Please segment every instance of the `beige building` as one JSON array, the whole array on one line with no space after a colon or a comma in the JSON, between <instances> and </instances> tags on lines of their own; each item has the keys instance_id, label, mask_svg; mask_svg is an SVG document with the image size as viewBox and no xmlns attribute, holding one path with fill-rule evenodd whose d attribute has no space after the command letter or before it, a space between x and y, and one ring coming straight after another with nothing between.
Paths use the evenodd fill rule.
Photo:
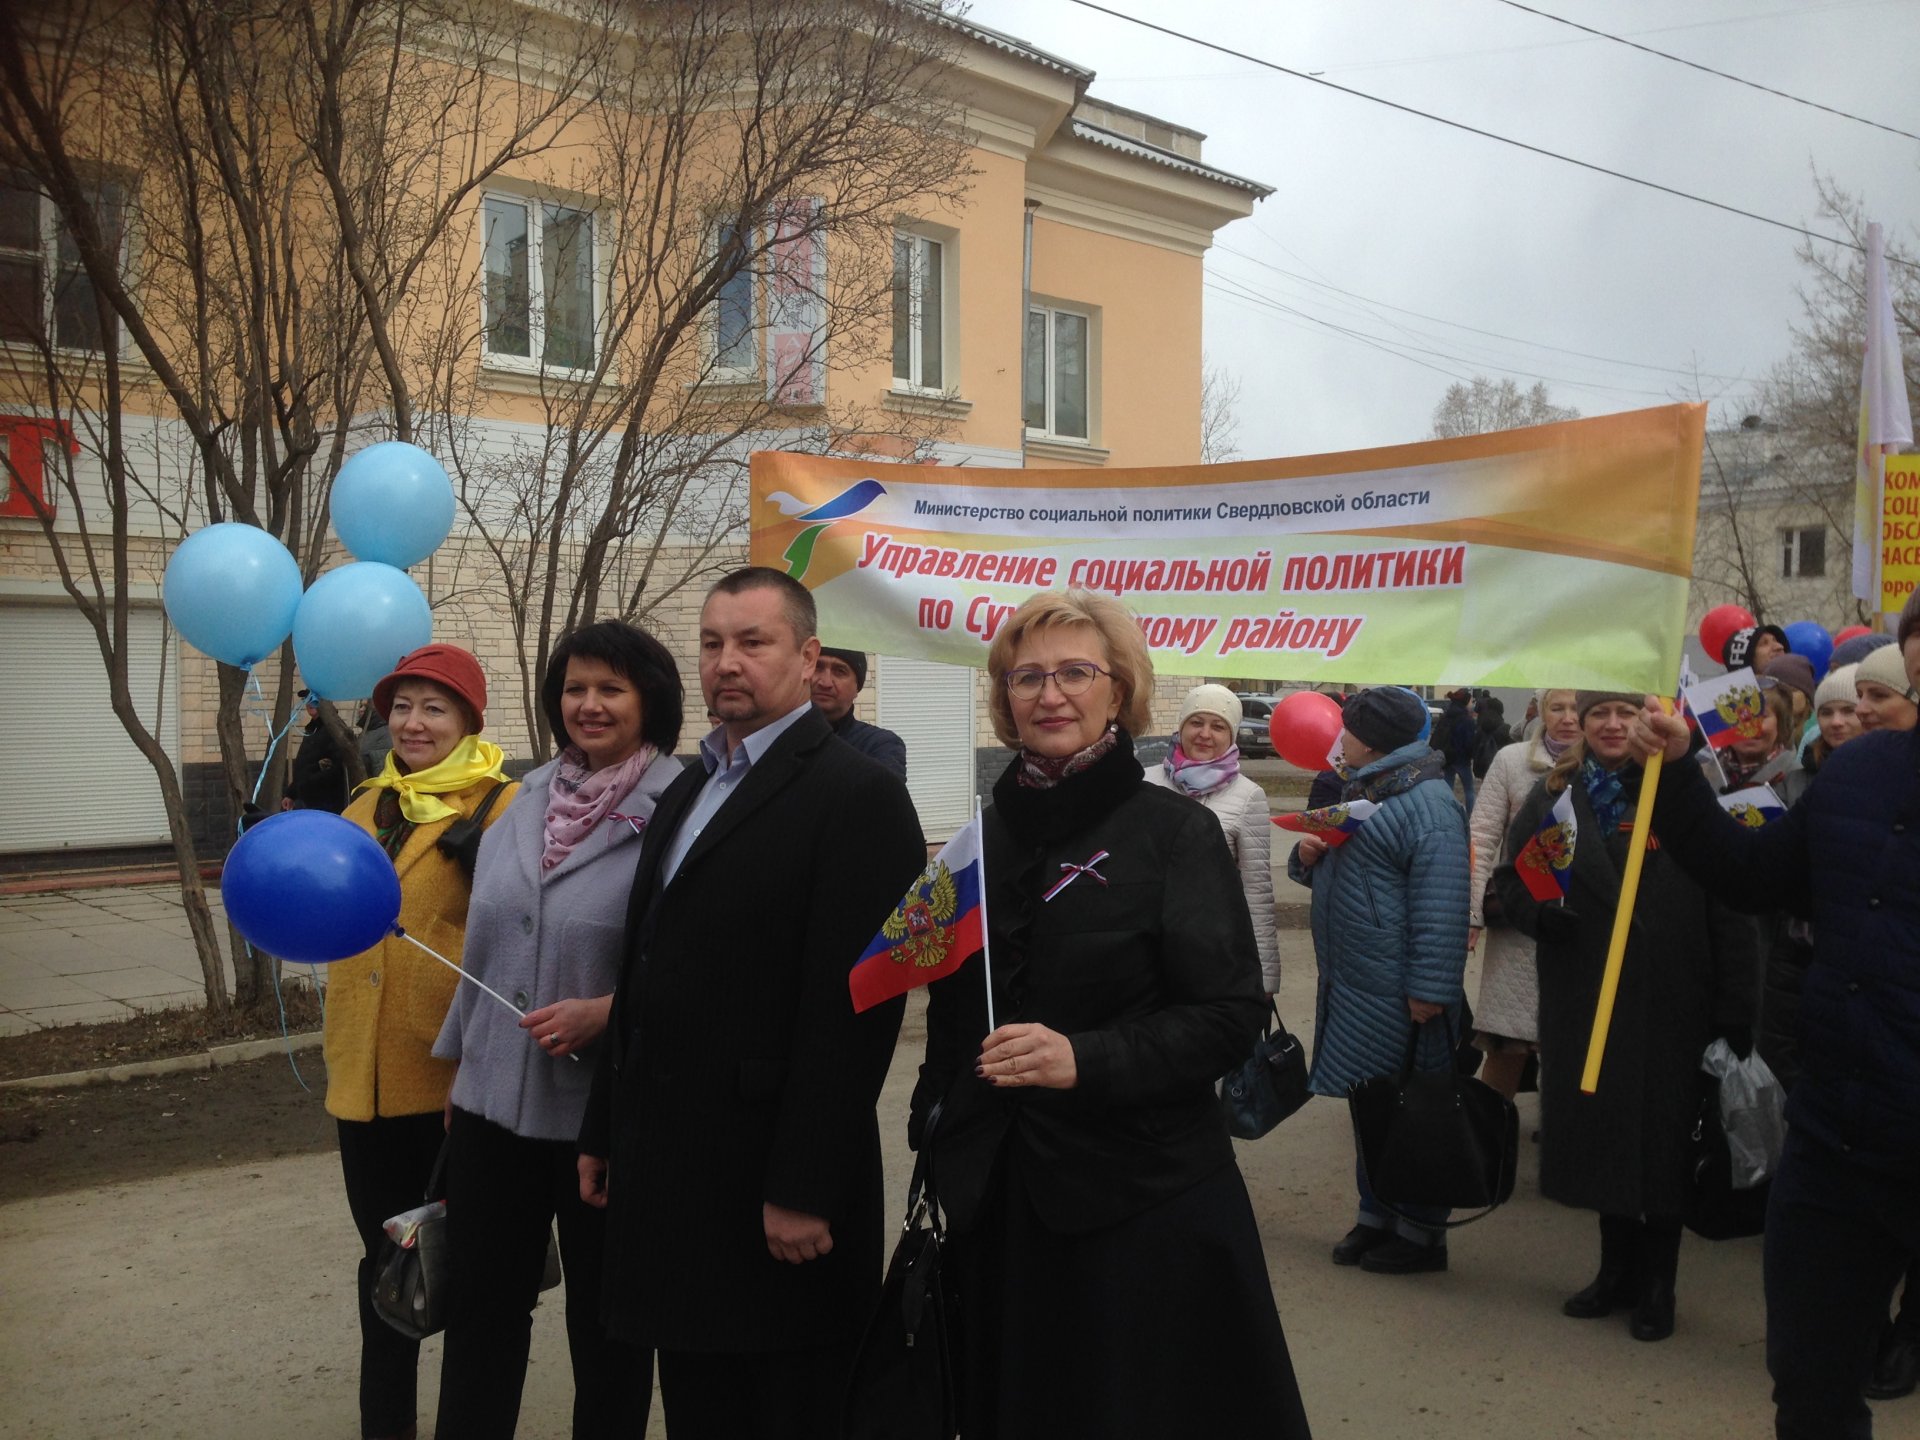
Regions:
<instances>
[{"instance_id":1,"label":"beige building","mask_svg":"<svg viewBox=\"0 0 1920 1440\"><path fill-rule=\"evenodd\" d=\"M947 64L969 177L959 200L898 213L891 225L891 255L843 255L829 240L820 262L830 277L892 262L892 322L865 360L820 366L789 410L796 425L845 403L912 438L916 456L972 466L1128 466L1196 463L1200 458L1202 259L1219 227L1248 214L1269 188L1207 165L1199 133L1092 98L1093 72L995 31L954 20ZM130 364L116 441L143 466L127 531L130 702L178 766L200 844L216 854L230 828L216 727L218 668L171 633L159 602L163 566L181 534L207 522L195 440L123 333L102 333L57 207L23 177L0 192L0 434L11 458L0 514L0 787L0 867L162 844L167 829L153 772L115 717L94 631L69 599L28 489L52 506L56 540L75 555L108 527L103 416L82 406L58 415L43 400L46 355L98 369L110 345ZM490 673L489 733L514 757L536 751L524 614L541 587L512 580L514 566L545 551L515 520L552 488L557 374L584 376L621 311L619 208L561 184L551 154L536 165L502 169L465 193L429 291L442 299L433 334L461 336L473 358L420 390L417 436L448 463L468 505L447 544L411 572L434 605L435 638L474 648ZM861 711L909 738L912 786L930 834L969 811L982 769L998 768L979 675L950 667L878 656ZM745 559L740 470L727 468L690 519L612 548L602 597L631 599L680 659L689 683L689 734L699 730L693 630L706 577ZM758 275L724 287L703 316L705 372L688 383L697 399L777 386L777 286ZM267 662L241 712L253 762L265 752L279 673ZM142 181L134 157L121 156L95 200L106 216ZM120 239L136 286L162 245L130 219ZM352 445L383 437L379 407L362 407ZM41 459L66 448L74 477L64 489ZM470 491L487 477L521 487L512 501ZM782 445L790 436L766 427L731 443ZM1160 711L1168 725L1182 682L1167 682ZM563 574L579 557L573 539L559 547ZM458 415L433 403L457 395Z\"/></svg>"}]
</instances>

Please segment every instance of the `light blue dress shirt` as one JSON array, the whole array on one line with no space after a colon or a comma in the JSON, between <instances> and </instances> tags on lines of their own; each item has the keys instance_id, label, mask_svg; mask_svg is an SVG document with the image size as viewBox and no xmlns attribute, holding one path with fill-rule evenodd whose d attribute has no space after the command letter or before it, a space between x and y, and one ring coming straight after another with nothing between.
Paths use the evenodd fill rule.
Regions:
<instances>
[{"instance_id":1,"label":"light blue dress shirt","mask_svg":"<svg viewBox=\"0 0 1920 1440\"><path fill-rule=\"evenodd\" d=\"M709 777L681 822L663 866L662 886L671 882L692 845L749 773L751 767L791 725L813 708L810 698L782 717L746 737L729 756L726 749L724 725L716 728L700 740L700 757Z\"/></svg>"}]
</instances>

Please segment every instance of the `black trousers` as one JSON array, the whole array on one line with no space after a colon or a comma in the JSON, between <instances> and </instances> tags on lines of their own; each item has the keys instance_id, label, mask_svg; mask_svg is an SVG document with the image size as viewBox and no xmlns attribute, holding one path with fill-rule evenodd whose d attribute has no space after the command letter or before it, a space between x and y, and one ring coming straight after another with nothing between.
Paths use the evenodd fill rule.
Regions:
<instances>
[{"instance_id":1,"label":"black trousers","mask_svg":"<svg viewBox=\"0 0 1920 1440\"><path fill-rule=\"evenodd\" d=\"M349 1207L364 1248L358 1268L358 1304L361 1339L359 1398L362 1436L373 1437L397 1436L416 1423L418 1343L396 1332L373 1311L371 1300L376 1258L384 1238L383 1223L389 1217L420 1205L443 1135L442 1115L437 1113L337 1122L342 1170Z\"/></svg>"},{"instance_id":2,"label":"black trousers","mask_svg":"<svg viewBox=\"0 0 1920 1440\"><path fill-rule=\"evenodd\" d=\"M457 1107L453 1111L447 1174L450 1284L436 1440L508 1440L516 1431L530 1345L533 1308L538 1298L550 1226L557 1221L564 1279L565 1315L575 1388L571 1432L575 1440L632 1439L645 1433L653 1392L651 1355L610 1338L600 1322L606 1213L580 1201L574 1143L527 1139Z\"/></svg>"},{"instance_id":3,"label":"black trousers","mask_svg":"<svg viewBox=\"0 0 1920 1440\"><path fill-rule=\"evenodd\" d=\"M758 1353L659 1352L661 1396L669 1440L838 1440L840 1413L855 1346L851 1342L825 1347Z\"/></svg>"},{"instance_id":4,"label":"black trousers","mask_svg":"<svg viewBox=\"0 0 1920 1440\"><path fill-rule=\"evenodd\" d=\"M1791 1129L1769 1198L1764 1251L1768 1367L1773 1379L1778 1440L1870 1440L1872 1415L1861 1392L1870 1375L1894 1287L1912 1255L1920 1252L1920 1182L1865 1170L1837 1151Z\"/></svg>"}]
</instances>

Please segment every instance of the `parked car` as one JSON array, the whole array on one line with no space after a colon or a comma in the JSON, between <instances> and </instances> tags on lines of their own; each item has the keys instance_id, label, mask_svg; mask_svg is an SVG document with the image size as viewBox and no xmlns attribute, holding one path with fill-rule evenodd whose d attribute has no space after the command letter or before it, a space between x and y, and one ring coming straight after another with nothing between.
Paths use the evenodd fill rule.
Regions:
<instances>
[{"instance_id":1,"label":"parked car","mask_svg":"<svg viewBox=\"0 0 1920 1440\"><path fill-rule=\"evenodd\" d=\"M1270 729L1270 719L1278 697L1258 694L1238 694L1242 709L1242 718L1235 739L1243 756L1254 759L1274 754Z\"/></svg>"}]
</instances>

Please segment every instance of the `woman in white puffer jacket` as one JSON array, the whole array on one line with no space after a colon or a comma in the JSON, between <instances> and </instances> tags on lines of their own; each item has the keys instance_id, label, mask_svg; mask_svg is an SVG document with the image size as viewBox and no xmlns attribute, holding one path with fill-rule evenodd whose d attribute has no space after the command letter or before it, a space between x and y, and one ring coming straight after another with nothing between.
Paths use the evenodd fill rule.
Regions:
<instances>
[{"instance_id":1,"label":"woman in white puffer jacket","mask_svg":"<svg viewBox=\"0 0 1920 1440\"><path fill-rule=\"evenodd\" d=\"M1581 733L1574 690L1545 690L1535 694L1542 730L1532 738L1510 744L1497 752L1478 790L1470 821L1473 852L1468 947L1471 952L1484 938L1480 992L1474 1008L1475 1043L1486 1055L1481 1078L1511 1099L1517 1090L1529 1054L1537 1049L1539 994L1535 941L1484 909L1490 897L1488 882L1495 868L1508 859L1504 846L1509 827L1538 782Z\"/></svg>"},{"instance_id":2,"label":"woman in white puffer jacket","mask_svg":"<svg viewBox=\"0 0 1920 1440\"><path fill-rule=\"evenodd\" d=\"M1276 943L1275 895L1270 856L1271 810L1265 790L1239 772L1240 755L1236 739L1243 712L1239 700L1223 686L1206 683L1191 690L1182 705L1173 745L1163 766L1147 769L1146 780L1192 797L1216 814L1238 867L1255 934L1265 990L1272 995L1280 986L1280 966Z\"/></svg>"}]
</instances>

